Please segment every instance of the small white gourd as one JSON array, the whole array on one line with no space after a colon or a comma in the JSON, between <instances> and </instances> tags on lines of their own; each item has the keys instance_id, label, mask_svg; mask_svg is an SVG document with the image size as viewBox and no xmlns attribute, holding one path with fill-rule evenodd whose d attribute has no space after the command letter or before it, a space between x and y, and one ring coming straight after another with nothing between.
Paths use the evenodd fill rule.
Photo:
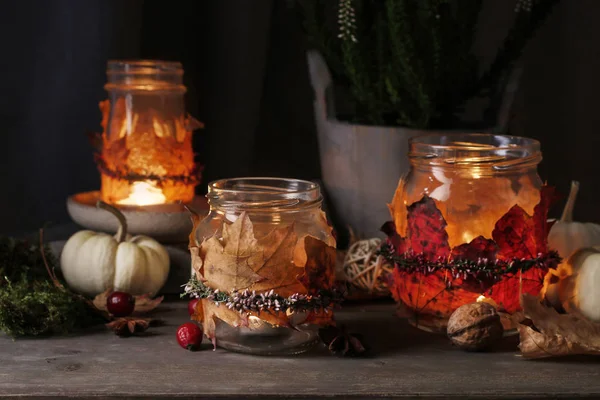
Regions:
<instances>
[{"instance_id":1,"label":"small white gourd","mask_svg":"<svg viewBox=\"0 0 600 400\"><path fill-rule=\"evenodd\" d=\"M167 279L170 267L169 255L165 248L155 240L146 236L132 236L127 234L127 224L124 216L118 209L103 202L99 201L97 207L107 210L119 220L119 227L115 236L104 233L87 230L79 231L69 238L62 251L60 261L62 273L69 287L74 290L85 295L94 296L108 289L127 292L133 295L149 294L154 295L161 289Z\"/></svg>"},{"instance_id":2,"label":"small white gourd","mask_svg":"<svg viewBox=\"0 0 600 400\"><path fill-rule=\"evenodd\" d=\"M600 322L600 245L592 248L586 248L578 250L570 257L566 263L561 264L557 273L557 282L549 285L546 291L546 297L553 306L558 308L562 307L566 312L578 312L593 321Z\"/></svg>"},{"instance_id":3,"label":"small white gourd","mask_svg":"<svg viewBox=\"0 0 600 400\"><path fill-rule=\"evenodd\" d=\"M548 236L548 242L549 248L558 251L559 255L565 260L567 259L578 249L600 245L600 225L592 223L582 223L573 221L573 210L579 187L579 182L573 181L571 184L571 190L560 220L553 225Z\"/></svg>"}]
</instances>

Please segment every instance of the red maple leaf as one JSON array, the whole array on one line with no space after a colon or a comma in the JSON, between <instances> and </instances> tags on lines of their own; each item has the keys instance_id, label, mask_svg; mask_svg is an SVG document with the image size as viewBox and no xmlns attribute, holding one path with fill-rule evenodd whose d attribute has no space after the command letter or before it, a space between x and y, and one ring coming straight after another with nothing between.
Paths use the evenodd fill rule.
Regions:
<instances>
[{"instance_id":1,"label":"red maple leaf","mask_svg":"<svg viewBox=\"0 0 600 400\"><path fill-rule=\"evenodd\" d=\"M547 272L547 268L533 267L526 271L507 274L498 282L491 287L484 295L494 300L498 305L498 309L511 314L521 309L520 304L520 293L526 293L537 296L542 288L544 279Z\"/></svg>"},{"instance_id":2,"label":"red maple leaf","mask_svg":"<svg viewBox=\"0 0 600 400\"><path fill-rule=\"evenodd\" d=\"M410 246L407 239L400 236L397 232L395 225L393 221L388 221L379 229L387 235L387 243L393 246L395 254L401 255L407 252Z\"/></svg>"},{"instance_id":3,"label":"red maple leaf","mask_svg":"<svg viewBox=\"0 0 600 400\"><path fill-rule=\"evenodd\" d=\"M410 242L410 246L415 253L423 253L427 259L435 260L441 257L446 258L450 253L450 247L448 241L448 235L445 228L447 224L442 214L436 205L433 199L425 195L421 200L412 204L407 208L408 212L407 219L408 224L407 231L407 235Z\"/></svg>"},{"instance_id":4,"label":"red maple leaf","mask_svg":"<svg viewBox=\"0 0 600 400\"><path fill-rule=\"evenodd\" d=\"M471 288L463 286L461 278L453 278L445 271L438 271L427 274L419 272L411 272L405 271L395 268L389 279L389 286L392 296L397 302L401 302L408 306L414 314L429 314L441 317L448 317L457 308L462 305L475 301L481 292L468 290Z\"/></svg>"},{"instance_id":5,"label":"red maple leaf","mask_svg":"<svg viewBox=\"0 0 600 400\"><path fill-rule=\"evenodd\" d=\"M533 220L520 206L514 205L511 209L498 220L492 233L492 237L499 247L498 258L503 259L530 259L536 257L537 251L534 234L535 229Z\"/></svg>"},{"instance_id":6,"label":"red maple leaf","mask_svg":"<svg viewBox=\"0 0 600 400\"><path fill-rule=\"evenodd\" d=\"M451 255L453 260L465 260L476 261L479 259L495 260L498 249L498 245L493 240L485 238L482 236L478 236L469 243L462 244L453 248Z\"/></svg>"}]
</instances>

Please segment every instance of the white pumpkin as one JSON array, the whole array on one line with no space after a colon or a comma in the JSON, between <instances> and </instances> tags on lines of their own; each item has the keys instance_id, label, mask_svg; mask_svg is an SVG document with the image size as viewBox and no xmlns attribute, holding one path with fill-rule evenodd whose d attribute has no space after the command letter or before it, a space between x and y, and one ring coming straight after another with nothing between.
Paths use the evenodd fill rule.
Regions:
<instances>
[{"instance_id":1,"label":"white pumpkin","mask_svg":"<svg viewBox=\"0 0 600 400\"><path fill-rule=\"evenodd\" d=\"M573 210L579 187L579 182L573 181L571 184L571 190L560 220L553 225L548 236L548 242L549 248L557 251L562 258L566 260L578 249L600 245L600 225L592 223L582 223L573 221Z\"/></svg>"},{"instance_id":2,"label":"white pumpkin","mask_svg":"<svg viewBox=\"0 0 600 400\"><path fill-rule=\"evenodd\" d=\"M547 277L549 282L556 281L555 283L549 283L546 289L546 298L554 307L558 308L562 307L566 312L579 312L591 320L596 322L600 322L600 245L592 248L586 248L576 251L568 260L560 266L555 274L556 278L552 279L552 276Z\"/></svg>"},{"instance_id":3,"label":"white pumpkin","mask_svg":"<svg viewBox=\"0 0 600 400\"><path fill-rule=\"evenodd\" d=\"M89 296L94 296L108 289L127 292L133 295L149 294L154 295L161 289L167 279L170 267L169 256L165 248L155 240L146 236L132 236L127 234L127 226L125 218L121 212L114 207L99 201L97 206L110 212L118 218L120 225L118 231L114 237L109 234L87 230L79 231L69 238L62 251L60 259L61 270L68 285L71 289Z\"/></svg>"}]
</instances>

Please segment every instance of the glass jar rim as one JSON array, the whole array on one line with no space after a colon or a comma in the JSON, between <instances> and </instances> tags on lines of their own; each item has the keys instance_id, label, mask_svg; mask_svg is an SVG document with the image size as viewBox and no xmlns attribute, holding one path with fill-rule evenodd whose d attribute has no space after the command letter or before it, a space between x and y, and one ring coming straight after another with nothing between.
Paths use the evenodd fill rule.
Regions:
<instances>
[{"instance_id":1,"label":"glass jar rim","mask_svg":"<svg viewBox=\"0 0 600 400\"><path fill-rule=\"evenodd\" d=\"M181 62L175 61L154 60L148 59L114 59L107 62L107 74L124 73L130 73L154 75L158 73L177 74L183 74L183 67Z\"/></svg>"},{"instance_id":2,"label":"glass jar rim","mask_svg":"<svg viewBox=\"0 0 600 400\"><path fill-rule=\"evenodd\" d=\"M539 141L531 138L490 133L463 133L449 134L440 133L416 136L409 139L409 159L413 165L459 168L489 168L494 171L510 171L520 168L528 168L537 166L542 159Z\"/></svg>"},{"instance_id":3,"label":"glass jar rim","mask_svg":"<svg viewBox=\"0 0 600 400\"><path fill-rule=\"evenodd\" d=\"M526 137L488 133L459 133L455 134L441 133L434 133L410 137L409 142L412 151L413 146L425 146L433 149L448 150L490 151L491 150L512 150L521 149L533 152L540 150L540 142L535 139Z\"/></svg>"},{"instance_id":4,"label":"glass jar rim","mask_svg":"<svg viewBox=\"0 0 600 400\"><path fill-rule=\"evenodd\" d=\"M211 207L222 208L236 208L242 210L277 212L286 211L293 211L320 206L323 200L319 184L310 181L290 178L264 177L240 177L222 179L210 182L208 186L208 192L206 196Z\"/></svg>"}]
</instances>

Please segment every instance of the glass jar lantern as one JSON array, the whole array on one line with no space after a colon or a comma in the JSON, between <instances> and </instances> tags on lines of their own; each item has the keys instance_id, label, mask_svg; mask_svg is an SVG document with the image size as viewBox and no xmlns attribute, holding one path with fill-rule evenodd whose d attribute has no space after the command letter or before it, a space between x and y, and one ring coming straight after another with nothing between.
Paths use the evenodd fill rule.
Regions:
<instances>
[{"instance_id":1,"label":"glass jar lantern","mask_svg":"<svg viewBox=\"0 0 600 400\"><path fill-rule=\"evenodd\" d=\"M144 60L136 61L110 60L107 67L107 81L105 88L108 93L108 99L100 103L103 118L102 148L96 159L101 175L101 196L104 201L112 204L141 206L180 202L188 203L193 199L195 187L199 179L192 147L192 130L197 128L193 119L189 118L185 111L184 96L186 89L182 82L183 72L182 65L178 62Z\"/></svg>"},{"instance_id":2,"label":"glass jar lantern","mask_svg":"<svg viewBox=\"0 0 600 400\"><path fill-rule=\"evenodd\" d=\"M505 235L514 233L511 224L524 221L528 224L538 223L540 232L547 229L545 222L532 217L541 199L542 183L536 169L542 158L539 141L527 138L487 134L422 135L411 139L409 155L411 170L401 179L390 208L395 223L393 228L388 228L389 242L395 244L393 289L394 297L399 301L402 311L414 324L423 329L435 331L445 331L446 322L453 311L461 305L476 301L488 301L508 315L519 308L519 289L536 295L542 287L546 271L557 264L557 255L544 247L546 237L536 238L540 251L534 249L518 259L514 259L508 241L515 240L515 246L522 246L519 242L527 239L511 237L507 240L502 239ZM532 236L537 227L528 232Z\"/></svg>"},{"instance_id":3,"label":"glass jar lantern","mask_svg":"<svg viewBox=\"0 0 600 400\"><path fill-rule=\"evenodd\" d=\"M246 275L256 272L257 277L250 286L237 288L240 294L245 289L259 297L270 292L285 298L296 294L305 295L312 292L304 290L296 282L304 272L303 266L311 256L306 248L308 236L334 257L318 257L323 271L333 277L335 265L335 241L332 230L321 207L322 199L319 186L312 182L293 179L265 178L237 178L210 182L207 197L210 207L209 214L195 227L195 238L200 247L205 284L213 289L218 288L222 291L230 289L210 278L210 268L220 268L209 261L211 246L218 246L232 240L233 233L225 233L226 229L235 229L236 243L235 268L252 266L253 272L247 270ZM276 324L269 318L272 308L244 317L245 323L238 326L216 319L216 345L231 351L264 355L301 353L317 342L317 325L302 322L294 329ZM295 311L289 318L300 322L308 315L306 311ZM260 253L261 261L271 263L269 267L254 265L254 254ZM212 237L220 243L208 244ZM246 225L235 228L236 221ZM198 274L195 265L191 274ZM290 310L279 310L290 315ZM270 274L265 274L267 268L271 268ZM218 279L222 278L222 274L214 276ZM248 217L248 222L239 220ZM230 268L225 274L232 273ZM269 245L276 242L276 246Z\"/></svg>"}]
</instances>

